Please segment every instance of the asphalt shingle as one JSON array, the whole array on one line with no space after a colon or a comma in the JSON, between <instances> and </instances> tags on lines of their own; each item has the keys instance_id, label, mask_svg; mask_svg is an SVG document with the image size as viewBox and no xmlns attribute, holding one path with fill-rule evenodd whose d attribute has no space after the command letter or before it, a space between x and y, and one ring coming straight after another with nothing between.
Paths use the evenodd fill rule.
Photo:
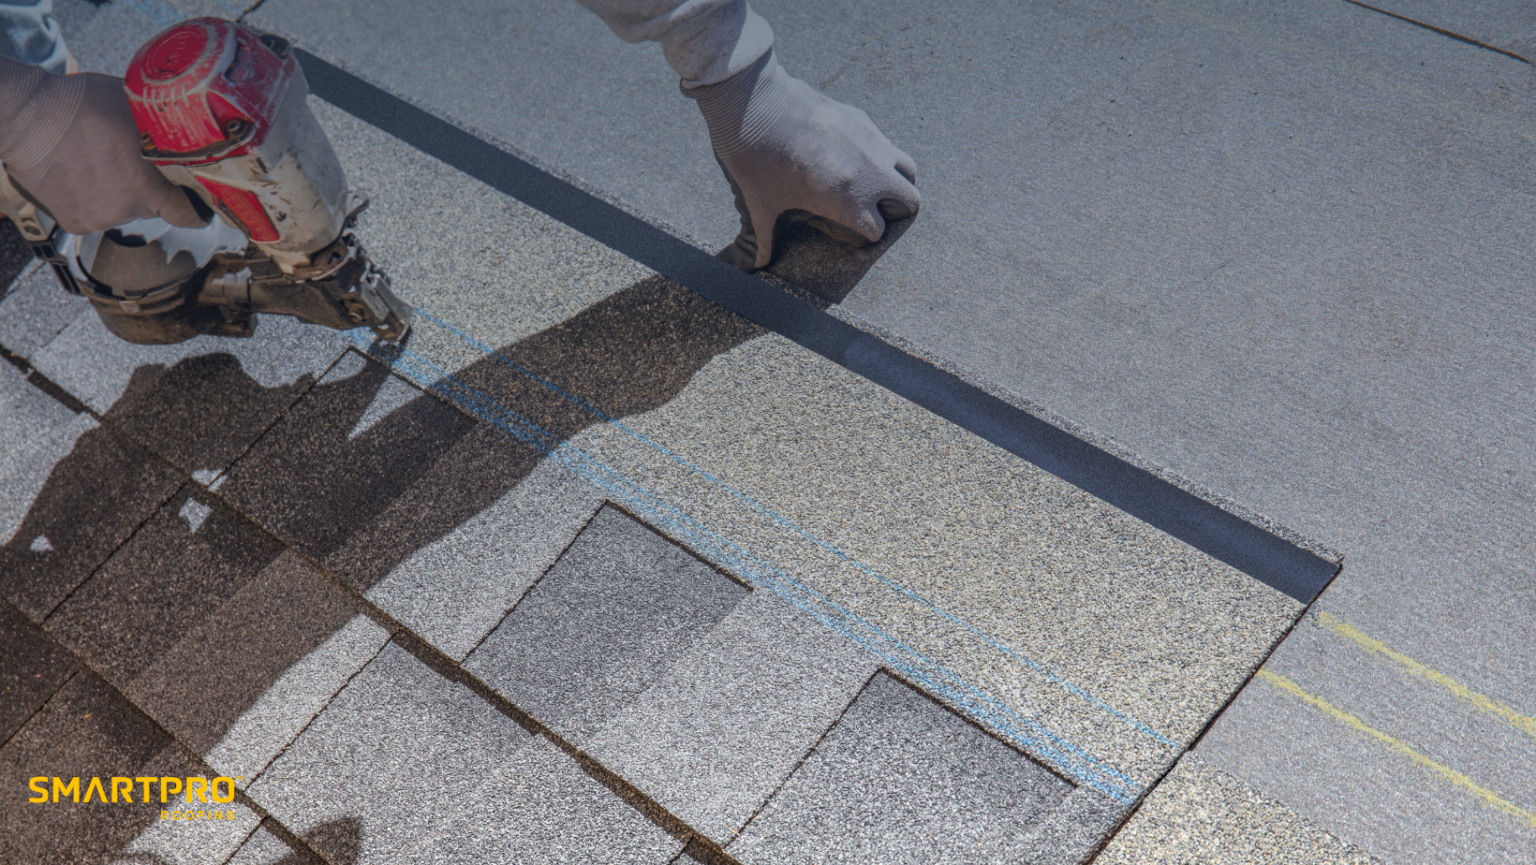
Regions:
<instances>
[{"instance_id":1,"label":"asphalt shingle","mask_svg":"<svg viewBox=\"0 0 1536 865\"><path fill-rule=\"evenodd\" d=\"M493 427L481 426L472 431L380 516L324 561L327 568L365 591L367 598L449 656L462 660L502 618L534 581L554 563L603 504L603 493L555 461L539 458L536 452Z\"/></svg>"},{"instance_id":2,"label":"asphalt shingle","mask_svg":"<svg viewBox=\"0 0 1536 865\"><path fill-rule=\"evenodd\" d=\"M0 742L7 740L67 679L78 666L78 661L44 631L9 604L0 603L0 656L5 662L0 668Z\"/></svg>"},{"instance_id":3,"label":"asphalt shingle","mask_svg":"<svg viewBox=\"0 0 1536 865\"><path fill-rule=\"evenodd\" d=\"M124 688L158 661L170 646L174 646L279 556L280 546L196 483L188 482L117 552L46 621L46 628L111 681Z\"/></svg>"},{"instance_id":4,"label":"asphalt shingle","mask_svg":"<svg viewBox=\"0 0 1536 865\"><path fill-rule=\"evenodd\" d=\"M209 615L185 628L184 635L168 645L125 687L125 694L218 770L245 786L385 643L388 632L359 613L359 609L335 584L291 553L283 553Z\"/></svg>"},{"instance_id":5,"label":"asphalt shingle","mask_svg":"<svg viewBox=\"0 0 1536 865\"><path fill-rule=\"evenodd\" d=\"M1073 785L905 683L883 673L875 677L784 786L727 850L745 863L858 862L923 863L1029 861L1030 833L1073 792Z\"/></svg>"},{"instance_id":6,"label":"asphalt shingle","mask_svg":"<svg viewBox=\"0 0 1536 865\"><path fill-rule=\"evenodd\" d=\"M391 503L451 447L474 428L475 422L460 412L390 376L386 368L349 352L229 473L219 493L289 545L317 560L323 560ZM372 406L380 400L397 406L364 426Z\"/></svg>"},{"instance_id":7,"label":"asphalt shingle","mask_svg":"<svg viewBox=\"0 0 1536 865\"><path fill-rule=\"evenodd\" d=\"M748 593L745 588L615 508L604 507L556 564L529 592L465 662L465 667L523 710L577 746L584 746L603 725L639 695L700 637L724 617Z\"/></svg>"},{"instance_id":8,"label":"asphalt shingle","mask_svg":"<svg viewBox=\"0 0 1536 865\"><path fill-rule=\"evenodd\" d=\"M109 334L95 315L81 315L30 359L33 365L57 384L184 471L222 471L257 438L334 363L345 345L339 333L281 316L263 317L256 335L248 340L206 336L175 345L153 346L129 344Z\"/></svg>"},{"instance_id":9,"label":"asphalt shingle","mask_svg":"<svg viewBox=\"0 0 1536 865\"><path fill-rule=\"evenodd\" d=\"M323 865L306 851L296 850L283 840L271 832L264 825L258 827L229 860L225 865Z\"/></svg>"},{"instance_id":10,"label":"asphalt shingle","mask_svg":"<svg viewBox=\"0 0 1536 865\"><path fill-rule=\"evenodd\" d=\"M20 274L0 301L0 346L21 358L29 358L80 316L93 313L85 299L66 293L49 267L38 267Z\"/></svg>"},{"instance_id":11,"label":"asphalt shingle","mask_svg":"<svg viewBox=\"0 0 1536 865\"><path fill-rule=\"evenodd\" d=\"M442 676L393 642L351 682L250 789L252 797L328 859L366 865L385 863L545 861L665 863L683 846L603 786L545 738L535 736L466 687Z\"/></svg>"},{"instance_id":12,"label":"asphalt shingle","mask_svg":"<svg viewBox=\"0 0 1536 865\"><path fill-rule=\"evenodd\" d=\"M0 363L0 520L0 593L35 621L41 621L134 531L181 483L172 469L154 456L86 415L76 414L29 383L9 364Z\"/></svg>"},{"instance_id":13,"label":"asphalt shingle","mask_svg":"<svg viewBox=\"0 0 1536 865\"><path fill-rule=\"evenodd\" d=\"M755 590L596 736L587 751L669 811L717 843L728 842L833 723L876 669L875 659L771 593Z\"/></svg>"},{"instance_id":14,"label":"asphalt shingle","mask_svg":"<svg viewBox=\"0 0 1536 865\"><path fill-rule=\"evenodd\" d=\"M0 861L33 865L77 865L82 862L107 861L116 853L125 861L151 861L168 865L192 865L225 860L256 825L258 816L236 802L220 807L226 819L161 820L161 811L179 810L187 804L175 789L185 777L209 777L203 769L189 761L162 730L99 677L81 670L0 750ZM113 777L131 779L130 801L97 801L99 792L111 796ZM53 801L53 777L66 785L79 778L79 803L68 793ZM28 802L36 795L29 782L38 777L48 778L49 802ZM149 785L150 799L146 803L140 777L156 779ZM178 785L166 784L162 803L161 778L176 778ZM192 807L213 810L210 805L193 800ZM92 778L100 778L100 787L92 787Z\"/></svg>"}]
</instances>

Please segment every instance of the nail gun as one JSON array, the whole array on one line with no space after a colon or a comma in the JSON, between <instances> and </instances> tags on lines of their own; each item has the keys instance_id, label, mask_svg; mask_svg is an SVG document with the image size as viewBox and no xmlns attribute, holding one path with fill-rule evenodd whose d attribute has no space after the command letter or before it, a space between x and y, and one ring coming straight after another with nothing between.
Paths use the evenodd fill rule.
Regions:
<instances>
[{"instance_id":1,"label":"nail gun","mask_svg":"<svg viewBox=\"0 0 1536 865\"><path fill-rule=\"evenodd\" d=\"M351 229L369 198L346 184L345 174L323 130L307 107L308 85L287 41L219 18L196 18L166 29L138 50L123 80L146 157L173 183L186 189L210 223L203 229L180 229L158 220L142 220L80 237L63 231L0 172L0 212L12 217L38 256L49 263L67 291L87 297L109 331L130 342L156 344L180 342L205 333L243 338L252 334L258 313L281 314L338 329L368 326L382 339L399 341L409 329L413 308L392 293L388 278L371 262Z\"/></svg>"}]
</instances>

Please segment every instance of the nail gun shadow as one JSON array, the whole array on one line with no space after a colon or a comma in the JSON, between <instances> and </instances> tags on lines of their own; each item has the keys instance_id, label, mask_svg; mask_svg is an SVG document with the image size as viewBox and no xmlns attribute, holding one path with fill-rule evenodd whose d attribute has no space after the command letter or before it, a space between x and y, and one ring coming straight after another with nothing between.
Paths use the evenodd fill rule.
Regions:
<instances>
[{"instance_id":1,"label":"nail gun shadow","mask_svg":"<svg viewBox=\"0 0 1536 865\"><path fill-rule=\"evenodd\" d=\"M0 300L4 299L7 294L14 286L17 277L34 259L29 245L12 220L0 216Z\"/></svg>"},{"instance_id":2,"label":"nail gun shadow","mask_svg":"<svg viewBox=\"0 0 1536 865\"><path fill-rule=\"evenodd\" d=\"M287 544L363 593L420 550L482 513L521 483L559 443L604 420L649 411L675 398L711 359L760 334L761 330L674 284L653 277L628 287L553 327L514 342L431 384L426 393L408 387L379 363L353 358L354 372L316 383L233 464L215 494L188 480L153 513L142 514L120 545L80 558L104 513L144 511L146 494L124 451L132 449L110 423L87 432L51 472L17 531L0 552L0 592L23 608L38 589L20 579L65 581L52 595L63 600L48 621L61 636L74 618L91 623L88 636L60 637L192 751L205 756L287 671L336 634L355 612L323 575L281 559ZM134 417L159 408L175 415L199 400L209 416L247 423L251 415L230 404L290 395L293 385L264 389L225 354L184 359L163 377L176 388L129 389ZM355 861L363 817L348 816L305 840L333 862ZM124 662L119 654L171 660L164 687L153 682L156 667ZM39 862L58 839L35 833L39 848L23 859ZM246 636L222 646L221 625L234 621ZM80 774L117 775L121 766L80 767ZM520 438L498 420L516 414L519 430L539 432ZM4 795L0 811L25 810L24 800ZM125 829L115 848L122 849L139 829ZM521 370L533 371L567 392L560 393ZM22 820L26 813L0 814L0 823ZM164 636L165 643L144 644L144 634ZM80 827L94 825L92 813L81 812Z\"/></svg>"}]
</instances>

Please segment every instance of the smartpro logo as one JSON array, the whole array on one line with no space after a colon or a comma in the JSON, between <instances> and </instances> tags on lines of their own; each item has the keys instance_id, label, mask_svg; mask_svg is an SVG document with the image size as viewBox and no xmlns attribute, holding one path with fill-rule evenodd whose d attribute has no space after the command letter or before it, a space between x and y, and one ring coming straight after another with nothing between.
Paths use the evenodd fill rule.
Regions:
<instances>
[{"instance_id":1,"label":"smartpro logo","mask_svg":"<svg viewBox=\"0 0 1536 865\"><path fill-rule=\"evenodd\" d=\"M168 804L174 796L184 793L185 803L224 804L233 802L235 795L235 778L220 776L210 780L204 777L110 777L105 785L100 777L90 777L83 785L81 777L71 777L67 781L61 777L36 776L29 780L29 788L34 795L29 798L29 803L57 803L64 801L79 803L152 803L157 789L159 803ZM161 810L161 820L235 818L235 810ZM135 784L140 788L135 800Z\"/></svg>"}]
</instances>

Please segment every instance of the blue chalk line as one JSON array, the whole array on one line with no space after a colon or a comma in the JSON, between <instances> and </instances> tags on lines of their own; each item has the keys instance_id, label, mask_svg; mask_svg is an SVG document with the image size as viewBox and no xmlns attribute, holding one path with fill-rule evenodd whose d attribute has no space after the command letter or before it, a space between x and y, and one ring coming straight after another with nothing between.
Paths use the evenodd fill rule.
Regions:
<instances>
[{"instance_id":1,"label":"blue chalk line","mask_svg":"<svg viewBox=\"0 0 1536 865\"><path fill-rule=\"evenodd\" d=\"M450 399L476 417L493 424L535 448L622 502L627 508L648 517L702 553L721 562L755 585L762 585L938 695L999 734L1051 762L1067 774L1123 804L1131 804L1139 787L1131 778L1093 758L1077 746L1046 729L877 626L788 575L596 459L437 366L432 361L411 350L391 347L385 356L373 350L371 333L355 330L347 334L353 342L422 387Z\"/></svg>"},{"instance_id":2,"label":"blue chalk line","mask_svg":"<svg viewBox=\"0 0 1536 865\"><path fill-rule=\"evenodd\" d=\"M871 568L835 546L813 535L809 531L670 449L624 423L583 398L556 385L532 370L508 358L459 328L422 310L417 310L418 316L458 337L462 341L656 450L775 522L937 614L953 625L977 637L1007 657L1023 665L1077 697L1166 746L1172 748L1175 744L1143 722L1127 715L1068 680L948 611L930 599L890 577Z\"/></svg>"}]
</instances>

